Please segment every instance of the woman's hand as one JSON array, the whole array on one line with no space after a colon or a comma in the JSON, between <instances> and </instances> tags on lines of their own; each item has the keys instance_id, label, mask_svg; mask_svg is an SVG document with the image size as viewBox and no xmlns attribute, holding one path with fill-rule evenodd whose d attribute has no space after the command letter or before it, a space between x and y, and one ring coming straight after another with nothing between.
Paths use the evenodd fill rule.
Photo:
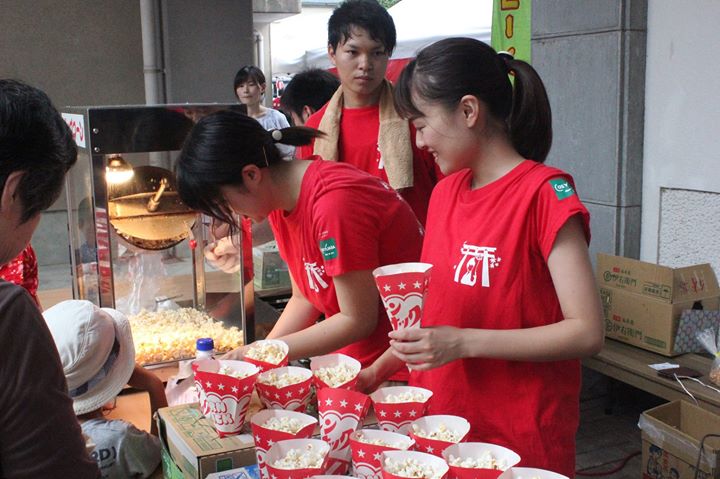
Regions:
<instances>
[{"instance_id":1,"label":"woman's hand","mask_svg":"<svg viewBox=\"0 0 720 479\"><path fill-rule=\"evenodd\" d=\"M377 375L374 368L371 366L361 370L358 376L358 380L356 384L356 390L360 392L368 394L374 391L377 387Z\"/></svg>"},{"instance_id":2,"label":"woman's hand","mask_svg":"<svg viewBox=\"0 0 720 479\"><path fill-rule=\"evenodd\" d=\"M462 329L448 326L441 326L429 328L413 328L400 330L389 333L391 349L397 358L407 363L412 370L426 370L435 368L457 359L464 357L462 339Z\"/></svg>"},{"instance_id":3,"label":"woman's hand","mask_svg":"<svg viewBox=\"0 0 720 479\"><path fill-rule=\"evenodd\" d=\"M217 359L226 360L243 360L246 353L250 346L249 344L245 346L241 346L228 352Z\"/></svg>"}]
</instances>

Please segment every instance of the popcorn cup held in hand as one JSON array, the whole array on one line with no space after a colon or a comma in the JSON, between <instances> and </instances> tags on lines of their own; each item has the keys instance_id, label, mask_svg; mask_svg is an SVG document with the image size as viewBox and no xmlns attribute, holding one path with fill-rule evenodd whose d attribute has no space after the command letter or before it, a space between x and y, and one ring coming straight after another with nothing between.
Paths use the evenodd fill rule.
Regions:
<instances>
[{"instance_id":1,"label":"popcorn cup held in hand","mask_svg":"<svg viewBox=\"0 0 720 479\"><path fill-rule=\"evenodd\" d=\"M370 405L370 400L367 395L354 391L335 388L321 388L317 392L321 436L330 446L329 460L326 471L331 474L343 474L347 472L351 462L351 452L349 438L352 433L361 427Z\"/></svg>"},{"instance_id":2,"label":"popcorn cup held in hand","mask_svg":"<svg viewBox=\"0 0 720 479\"><path fill-rule=\"evenodd\" d=\"M326 466L329 449L329 445L324 441L317 439L291 439L279 441L273 444L268 451L265 458L267 471L270 477L274 479L297 479L325 473Z\"/></svg>"},{"instance_id":3,"label":"popcorn cup held in hand","mask_svg":"<svg viewBox=\"0 0 720 479\"><path fill-rule=\"evenodd\" d=\"M265 371L258 376L256 387L260 399L265 408L278 409L285 409L304 412L312 395L312 371L305 368L290 366L286 366Z\"/></svg>"},{"instance_id":4,"label":"popcorn cup held in hand","mask_svg":"<svg viewBox=\"0 0 720 479\"><path fill-rule=\"evenodd\" d=\"M407 436L393 432L373 429L363 429L353 432L350 436L350 442L352 454L352 468L354 476L361 479L381 479L382 475L382 452L390 450L409 450L415 442Z\"/></svg>"},{"instance_id":5,"label":"popcorn cup held in hand","mask_svg":"<svg viewBox=\"0 0 720 479\"><path fill-rule=\"evenodd\" d=\"M416 451L386 451L382 453L382 467L383 479L444 479L447 475L449 469L447 463L441 458L434 455Z\"/></svg>"},{"instance_id":6,"label":"popcorn cup held in hand","mask_svg":"<svg viewBox=\"0 0 720 479\"><path fill-rule=\"evenodd\" d=\"M424 303L430 279L432 265L425 263L400 263L376 268L373 273L378 290L394 330L420 327Z\"/></svg>"},{"instance_id":7,"label":"popcorn cup held in hand","mask_svg":"<svg viewBox=\"0 0 720 479\"><path fill-rule=\"evenodd\" d=\"M454 444L464 441L468 434L470 429L470 424L466 419L458 416L448 415L433 415L423 417L411 423L409 434L415 441L415 449L441 457L444 449Z\"/></svg>"},{"instance_id":8,"label":"popcorn cup held in hand","mask_svg":"<svg viewBox=\"0 0 720 479\"><path fill-rule=\"evenodd\" d=\"M243 361L206 359L199 361L195 376L195 381L202 393L202 398L205 402L202 408L208 411L207 415L211 418L220 437L237 434L241 431L249 405L255 382L259 371L256 366Z\"/></svg>"},{"instance_id":9,"label":"popcorn cup held in hand","mask_svg":"<svg viewBox=\"0 0 720 479\"><path fill-rule=\"evenodd\" d=\"M261 372L267 371L276 368L287 366L289 361L288 356L289 350L288 346L283 340L258 340L249 345L249 347L244 356L245 361L255 365L259 368Z\"/></svg>"},{"instance_id":10,"label":"popcorn cup held in hand","mask_svg":"<svg viewBox=\"0 0 720 479\"><path fill-rule=\"evenodd\" d=\"M370 395L380 429L405 434L409 432L411 423L417 419L424 416L427 410L428 402L433 393L427 389L409 386L392 386L378 389Z\"/></svg>"},{"instance_id":11,"label":"popcorn cup held in hand","mask_svg":"<svg viewBox=\"0 0 720 479\"><path fill-rule=\"evenodd\" d=\"M311 358L310 368L313 373L315 384L318 389L327 387L331 388L354 389L358 379L358 375L362 365L355 359L346 355L337 353Z\"/></svg>"},{"instance_id":12,"label":"popcorn cup held in hand","mask_svg":"<svg viewBox=\"0 0 720 479\"><path fill-rule=\"evenodd\" d=\"M454 444L442 451L442 456L449 465L448 479L497 479L503 472L519 463L521 458L518 454L507 448L498 445L487 443L474 442Z\"/></svg>"},{"instance_id":13,"label":"popcorn cup held in hand","mask_svg":"<svg viewBox=\"0 0 720 479\"><path fill-rule=\"evenodd\" d=\"M499 477L499 479L569 479L567 476L543 469L523 467L513 467L503 472Z\"/></svg>"},{"instance_id":14,"label":"popcorn cup held in hand","mask_svg":"<svg viewBox=\"0 0 720 479\"><path fill-rule=\"evenodd\" d=\"M266 467L266 456L269 449L272 445L282 440L310 438L317 424L317 420L311 416L302 413L277 409L268 409L257 412L250 421L255 446L257 462L262 479L270 478Z\"/></svg>"}]
</instances>

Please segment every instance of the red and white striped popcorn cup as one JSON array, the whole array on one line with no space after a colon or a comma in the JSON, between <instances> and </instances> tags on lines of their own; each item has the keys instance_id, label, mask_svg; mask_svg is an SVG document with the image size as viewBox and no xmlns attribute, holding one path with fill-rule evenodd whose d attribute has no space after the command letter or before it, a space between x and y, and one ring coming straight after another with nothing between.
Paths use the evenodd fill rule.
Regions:
<instances>
[{"instance_id":1,"label":"red and white striped popcorn cup","mask_svg":"<svg viewBox=\"0 0 720 479\"><path fill-rule=\"evenodd\" d=\"M330 446L329 460L327 470L328 474L344 474L348 471L351 461L350 436L353 432L362 427L363 421L369 409L370 401L368 396L359 392L344 389L332 388L322 388L317 391L318 407L321 436Z\"/></svg>"},{"instance_id":2,"label":"red and white striped popcorn cup","mask_svg":"<svg viewBox=\"0 0 720 479\"><path fill-rule=\"evenodd\" d=\"M289 439L279 441L273 444L268 451L265 457L267 472L272 479L298 479L326 473L329 446L326 442L319 439Z\"/></svg>"},{"instance_id":3,"label":"red and white striped popcorn cup","mask_svg":"<svg viewBox=\"0 0 720 479\"><path fill-rule=\"evenodd\" d=\"M569 479L567 476L547 470L535 468L521 467L513 467L503 472L499 477L499 479Z\"/></svg>"},{"instance_id":4,"label":"red and white striped popcorn cup","mask_svg":"<svg viewBox=\"0 0 720 479\"><path fill-rule=\"evenodd\" d=\"M316 389L329 388L354 389L358 379L358 375L361 369L361 365L359 361L349 356L339 353L330 354L311 358L310 368L313 373Z\"/></svg>"},{"instance_id":5,"label":"red and white striped popcorn cup","mask_svg":"<svg viewBox=\"0 0 720 479\"><path fill-rule=\"evenodd\" d=\"M402 263L383 266L376 268L373 273L378 290L389 319L394 330L409 328L420 328L424 303L430 279L432 265L425 263L413 262L415 263Z\"/></svg>"},{"instance_id":6,"label":"red and white striped popcorn cup","mask_svg":"<svg viewBox=\"0 0 720 479\"><path fill-rule=\"evenodd\" d=\"M350 434L350 442L352 454L352 470L355 477L362 479L381 479L382 475L382 452L390 450L409 450L415 442L407 436L393 432L374 429L361 429Z\"/></svg>"},{"instance_id":7,"label":"red and white striped popcorn cup","mask_svg":"<svg viewBox=\"0 0 720 479\"><path fill-rule=\"evenodd\" d=\"M206 415L211 418L220 437L237 434L241 432L249 405L255 382L259 371L256 366L243 361L209 359L199 361L195 376L195 381L198 386L199 392L202 391L202 409L209 411Z\"/></svg>"},{"instance_id":8,"label":"red and white striped popcorn cup","mask_svg":"<svg viewBox=\"0 0 720 479\"><path fill-rule=\"evenodd\" d=\"M443 459L437 456L417 451L386 451L382 453L382 469L383 479L406 479L411 478L434 479L446 479L448 471L448 465Z\"/></svg>"},{"instance_id":9,"label":"red and white striped popcorn cup","mask_svg":"<svg viewBox=\"0 0 720 479\"><path fill-rule=\"evenodd\" d=\"M271 339L267 340L259 340L250 344L248 349L245 354L243 360L255 365L263 372L288 365L289 361L288 355L289 351L288 345L284 341Z\"/></svg>"},{"instance_id":10,"label":"red and white striped popcorn cup","mask_svg":"<svg viewBox=\"0 0 720 479\"><path fill-rule=\"evenodd\" d=\"M517 453L505 447L489 443L473 442L466 442L451 445L442 452L442 456L449 465L448 479L497 479L503 472L519 463L521 458Z\"/></svg>"},{"instance_id":11,"label":"red and white striped popcorn cup","mask_svg":"<svg viewBox=\"0 0 720 479\"><path fill-rule=\"evenodd\" d=\"M256 388L259 397L262 403L266 408L275 409L286 409L304 413L312 395L312 381L313 376L312 371L305 368L290 366L286 366L278 368L267 370L259 375L256 384ZM301 381L283 386L279 385L287 381L287 378L296 378L301 377Z\"/></svg>"},{"instance_id":12,"label":"red and white striped popcorn cup","mask_svg":"<svg viewBox=\"0 0 720 479\"><path fill-rule=\"evenodd\" d=\"M442 457L442 452L448 447L457 443L464 441L468 434L470 429L470 424L466 419L459 416L449 415L433 415L429 416L425 416L411 423L409 434L415 441L415 450L431 454Z\"/></svg>"},{"instance_id":13,"label":"red and white striped popcorn cup","mask_svg":"<svg viewBox=\"0 0 720 479\"><path fill-rule=\"evenodd\" d=\"M269 449L277 442L290 439L303 439L311 437L317 425L317 420L313 417L302 413L277 409L265 409L254 414L250 421L255 447L258 467L263 479L269 478L266 466L266 456ZM287 429L282 430L277 428Z\"/></svg>"},{"instance_id":14,"label":"red and white striped popcorn cup","mask_svg":"<svg viewBox=\"0 0 720 479\"><path fill-rule=\"evenodd\" d=\"M411 423L417 419L424 416L427 410L428 402L433 393L428 389L410 386L393 386L378 389L370 395L380 429L405 434L409 432Z\"/></svg>"}]
</instances>

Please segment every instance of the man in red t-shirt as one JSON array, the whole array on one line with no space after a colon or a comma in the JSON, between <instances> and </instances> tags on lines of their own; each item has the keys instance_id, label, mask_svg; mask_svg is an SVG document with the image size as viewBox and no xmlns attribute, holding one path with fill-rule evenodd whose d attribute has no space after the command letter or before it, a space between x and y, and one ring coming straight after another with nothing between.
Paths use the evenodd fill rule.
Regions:
<instances>
[{"instance_id":1,"label":"man in red t-shirt","mask_svg":"<svg viewBox=\"0 0 720 479\"><path fill-rule=\"evenodd\" d=\"M424 226L428 202L439 173L430 154L415 147L415 131L408 122L397 115L392 102L392 87L385 77L388 61L396 42L396 33L392 18L383 7L373 0L347 0L334 11L328 23L328 53L337 70L341 85L337 92L323 108L308 118L305 126L323 130L328 136L296 150L296 157L303 159L315 154L325 159L346 162L383 180L401 193Z\"/></svg>"}]
</instances>

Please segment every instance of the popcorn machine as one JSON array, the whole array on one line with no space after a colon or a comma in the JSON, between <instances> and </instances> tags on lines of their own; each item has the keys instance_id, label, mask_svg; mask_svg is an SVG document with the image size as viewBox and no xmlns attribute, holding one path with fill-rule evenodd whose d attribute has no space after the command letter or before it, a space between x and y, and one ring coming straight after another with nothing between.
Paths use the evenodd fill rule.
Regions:
<instances>
[{"instance_id":1,"label":"popcorn machine","mask_svg":"<svg viewBox=\"0 0 720 479\"><path fill-rule=\"evenodd\" d=\"M207 114L234 106L217 104L184 104L180 105L72 107L64 109L62 115L71 128L78 147L78 161L66 177L66 187L73 298L88 300L102 307L113 307L131 316L146 311L193 307L226 324L242 328L246 343L252 340L247 334L255 329L245 324L242 269L237 275L214 270L205 264L202 251L209 238L208 220L185 206L179 197L174 172L174 166L183 142L195 121ZM234 238L234 244L241 245L241 238Z\"/></svg>"}]
</instances>

